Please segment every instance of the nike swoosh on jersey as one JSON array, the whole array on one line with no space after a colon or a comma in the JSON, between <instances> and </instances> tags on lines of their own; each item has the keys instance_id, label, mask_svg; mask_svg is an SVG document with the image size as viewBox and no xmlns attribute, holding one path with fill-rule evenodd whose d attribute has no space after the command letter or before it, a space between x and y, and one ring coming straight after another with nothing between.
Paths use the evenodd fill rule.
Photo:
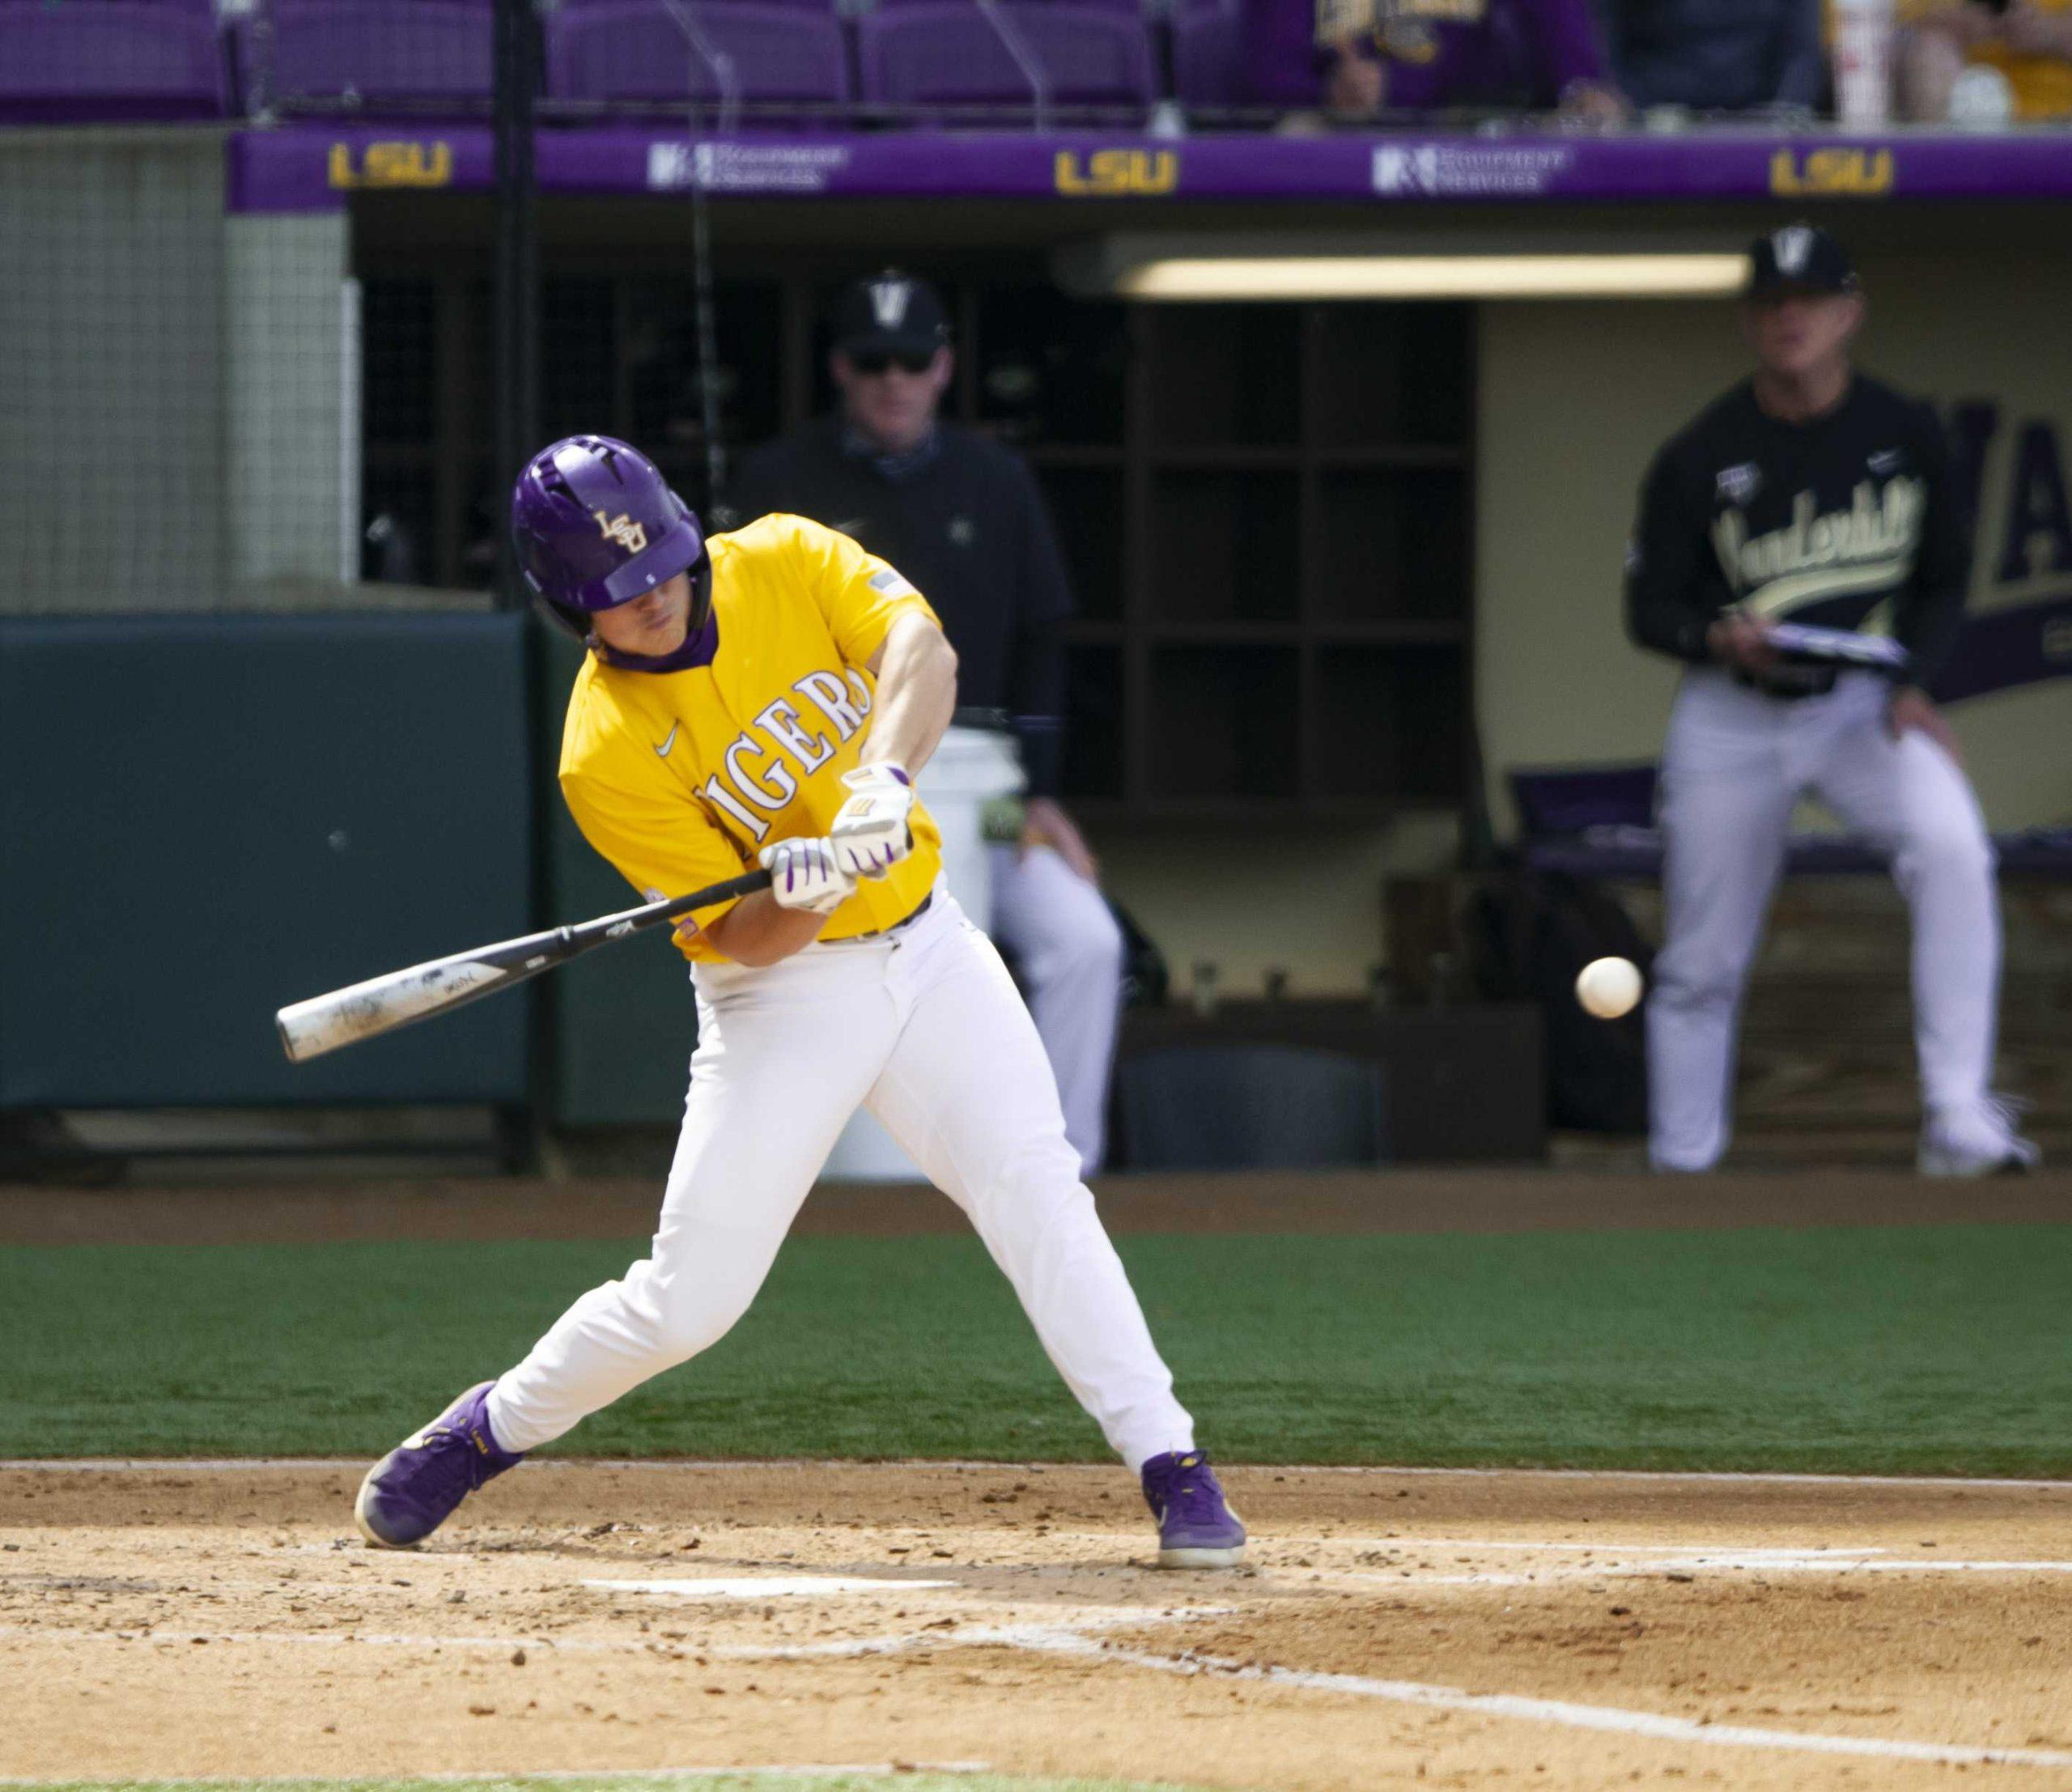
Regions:
<instances>
[{"instance_id":1,"label":"nike swoosh on jersey","mask_svg":"<svg viewBox=\"0 0 2072 1792\"><path fill-rule=\"evenodd\" d=\"M666 758L673 746L681 725L680 721L673 726L668 737L663 743L652 748L658 757Z\"/></svg>"},{"instance_id":2,"label":"nike swoosh on jersey","mask_svg":"<svg viewBox=\"0 0 2072 1792\"><path fill-rule=\"evenodd\" d=\"M1869 470L1876 474L1885 474L1892 471L1900 464L1901 454L1898 448L1892 448L1871 453L1867 458L1866 464Z\"/></svg>"}]
</instances>

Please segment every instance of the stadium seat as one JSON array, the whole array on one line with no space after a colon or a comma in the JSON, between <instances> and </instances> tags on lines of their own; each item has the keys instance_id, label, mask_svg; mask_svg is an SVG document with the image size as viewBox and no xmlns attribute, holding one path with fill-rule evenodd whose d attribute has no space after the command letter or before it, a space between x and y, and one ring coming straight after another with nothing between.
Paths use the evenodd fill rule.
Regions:
<instances>
[{"instance_id":1,"label":"stadium seat","mask_svg":"<svg viewBox=\"0 0 2072 1792\"><path fill-rule=\"evenodd\" d=\"M890 10L863 17L856 21L859 79L864 98L893 105L996 104L1026 106L1036 97L1032 83L991 19L970 6L939 0L915 0Z\"/></svg>"},{"instance_id":2,"label":"stadium seat","mask_svg":"<svg viewBox=\"0 0 2072 1792\"><path fill-rule=\"evenodd\" d=\"M1009 6L1068 5L1102 11L1119 12L1134 18L1155 13L1159 8L1160 0L1002 0L1002 3ZM864 11L889 9L899 10L911 5L940 4L941 0L843 0L849 11Z\"/></svg>"},{"instance_id":3,"label":"stadium seat","mask_svg":"<svg viewBox=\"0 0 2072 1792\"><path fill-rule=\"evenodd\" d=\"M724 84L663 0L619 0L619 3L580 6L550 18L547 28L547 92L553 98L672 104L718 101ZM704 0L687 10L710 53L730 62L739 98L746 102L792 101L839 103L849 98L848 64L840 28L831 11L788 0Z\"/></svg>"},{"instance_id":4,"label":"stadium seat","mask_svg":"<svg viewBox=\"0 0 2072 1792\"><path fill-rule=\"evenodd\" d=\"M221 117L227 109L227 91L222 49L212 15L206 8L125 0L53 7L34 0L12 0L0 6L0 117L14 122L99 119L161 121Z\"/></svg>"},{"instance_id":5,"label":"stadium seat","mask_svg":"<svg viewBox=\"0 0 2072 1792\"><path fill-rule=\"evenodd\" d=\"M1249 99L1244 62L1244 32L1242 15L1232 0L1195 1L1177 6L1170 19L1175 96L1184 104L1199 108L1244 104Z\"/></svg>"},{"instance_id":6,"label":"stadium seat","mask_svg":"<svg viewBox=\"0 0 2072 1792\"><path fill-rule=\"evenodd\" d=\"M1147 28L1135 11L1119 11L1102 0L1027 0L1006 8L1013 28L1036 56L1049 82L1051 99L1066 104L1147 106L1157 97L1157 80Z\"/></svg>"},{"instance_id":7,"label":"stadium seat","mask_svg":"<svg viewBox=\"0 0 2072 1792\"><path fill-rule=\"evenodd\" d=\"M490 9L485 0L272 0L270 53L248 64L251 79L273 103L315 100L355 102L376 111L393 102L486 101L491 91L493 52ZM248 36L248 54L257 40Z\"/></svg>"},{"instance_id":8,"label":"stadium seat","mask_svg":"<svg viewBox=\"0 0 2072 1792\"><path fill-rule=\"evenodd\" d=\"M963 0L899 0L898 4L856 21L860 77L864 97L889 104L927 107L972 104L1028 107L1038 98L1030 78L992 17ZM1082 0L1034 0L1000 10L1042 77L1049 101L1068 105L1148 105L1153 94L1154 77L1148 33L1137 15Z\"/></svg>"}]
</instances>

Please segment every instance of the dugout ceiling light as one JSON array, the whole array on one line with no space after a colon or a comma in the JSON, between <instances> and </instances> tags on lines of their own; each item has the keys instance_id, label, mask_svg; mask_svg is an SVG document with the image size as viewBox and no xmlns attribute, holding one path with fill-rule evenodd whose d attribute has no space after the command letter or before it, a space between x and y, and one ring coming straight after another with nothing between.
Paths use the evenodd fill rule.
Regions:
<instances>
[{"instance_id":1,"label":"dugout ceiling light","mask_svg":"<svg viewBox=\"0 0 2072 1792\"><path fill-rule=\"evenodd\" d=\"M1676 249L1569 248L1544 253L1446 245L1443 251L1399 241L1363 253L1348 244L1274 244L1271 238L1239 240L1113 237L1067 250L1058 257L1058 276L1068 290L1152 302L1617 299L1716 299L1736 294L1748 278L1748 258L1743 253Z\"/></svg>"},{"instance_id":2,"label":"dugout ceiling light","mask_svg":"<svg viewBox=\"0 0 2072 1792\"><path fill-rule=\"evenodd\" d=\"M1662 298L1722 297L1738 292L1747 278L1747 258L1739 254L1645 255L1642 254L1170 258L1143 263L1119 277L1115 290L1122 297L1159 301Z\"/></svg>"}]
</instances>

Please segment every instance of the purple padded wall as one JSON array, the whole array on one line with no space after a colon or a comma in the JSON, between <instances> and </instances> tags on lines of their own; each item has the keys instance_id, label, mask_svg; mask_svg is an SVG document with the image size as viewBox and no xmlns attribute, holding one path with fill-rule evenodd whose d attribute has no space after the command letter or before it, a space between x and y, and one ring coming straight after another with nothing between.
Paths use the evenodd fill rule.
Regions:
<instances>
[{"instance_id":1,"label":"purple padded wall","mask_svg":"<svg viewBox=\"0 0 2072 1792\"><path fill-rule=\"evenodd\" d=\"M135 3L135 0L99 0L93 5L50 6L40 0L11 0L0 6L0 117L13 121L101 119L170 120L221 117L227 108L222 47L210 14L182 5Z\"/></svg>"},{"instance_id":2,"label":"purple padded wall","mask_svg":"<svg viewBox=\"0 0 2072 1792\"><path fill-rule=\"evenodd\" d=\"M550 17L547 28L547 91L556 98L669 103L716 101L722 90L714 71L661 0L617 0L617 3L584 5ZM687 10L709 50L731 60L740 99L752 102L777 100L843 101L849 97L848 65L840 28L831 11L813 10L789 0L709 0Z\"/></svg>"}]
</instances>

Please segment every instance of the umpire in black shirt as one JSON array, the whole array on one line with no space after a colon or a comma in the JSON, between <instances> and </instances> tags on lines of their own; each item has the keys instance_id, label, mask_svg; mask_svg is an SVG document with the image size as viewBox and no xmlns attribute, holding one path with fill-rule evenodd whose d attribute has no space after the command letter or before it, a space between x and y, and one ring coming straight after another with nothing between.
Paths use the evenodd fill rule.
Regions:
<instances>
[{"instance_id":1,"label":"umpire in black shirt","mask_svg":"<svg viewBox=\"0 0 2072 1792\"><path fill-rule=\"evenodd\" d=\"M1970 523L1934 410L1854 369L1850 349L1865 311L1857 275L1842 246L1824 231L1795 223L1754 243L1741 317L1756 368L1664 445L1647 474L1627 567L1627 621L1636 643L1688 665L1670 722L1660 782L1667 935L1647 1012L1653 1163L1664 1170L1707 1170L1726 1149L1739 1005L1801 794L1807 792L1891 853L1892 873L1911 911L1916 1039L1925 1115L1918 1161L1924 1173L1967 1175L2032 1166L2037 1157L1989 1089L2000 962L1998 910L1991 845L1950 732L1925 690L1958 637L1970 566ZM1785 625L1836 631L1828 641L1789 641Z\"/></svg>"},{"instance_id":2,"label":"umpire in black shirt","mask_svg":"<svg viewBox=\"0 0 2072 1792\"><path fill-rule=\"evenodd\" d=\"M841 397L840 409L745 456L729 494L724 520L732 527L774 510L805 516L851 536L898 568L929 599L959 656L959 703L1005 714L1019 740L1028 791L1021 841L992 850L993 934L1018 959L1031 1009L1059 1082L1068 1136L1089 1174L1102 1161L1106 1093L1121 1002L1123 940L1098 888L1098 864L1057 797L1065 670L1063 630L1072 607L1059 548L1038 488L1025 464L1009 449L937 415L954 366L947 316L940 296L924 282L890 270L847 287L835 309L830 367Z\"/></svg>"}]
</instances>

